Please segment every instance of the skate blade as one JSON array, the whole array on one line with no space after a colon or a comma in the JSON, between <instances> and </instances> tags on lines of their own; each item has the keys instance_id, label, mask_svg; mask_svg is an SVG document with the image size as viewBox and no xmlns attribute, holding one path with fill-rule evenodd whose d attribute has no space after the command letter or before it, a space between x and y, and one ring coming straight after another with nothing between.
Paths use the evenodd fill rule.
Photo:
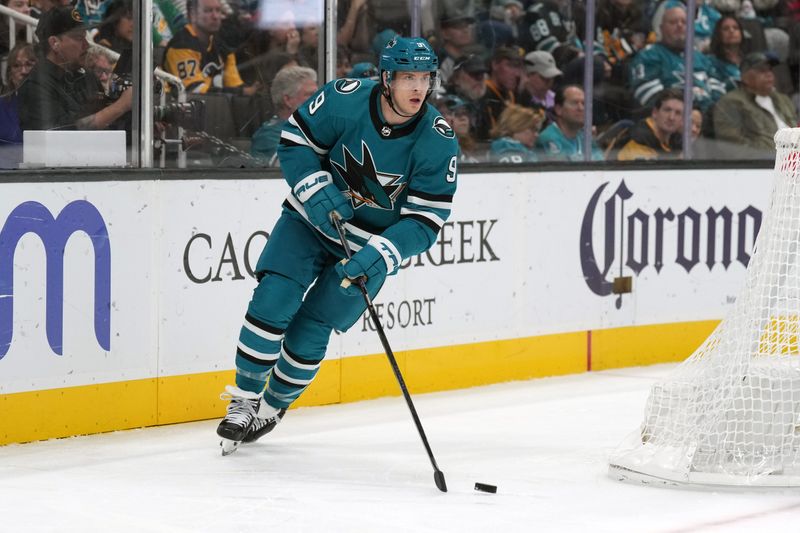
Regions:
<instances>
[{"instance_id":1,"label":"skate blade","mask_svg":"<svg viewBox=\"0 0 800 533\"><path fill-rule=\"evenodd\" d=\"M223 438L220 443L222 454L222 456L227 456L233 453L238 449L240 442L227 439Z\"/></svg>"}]
</instances>

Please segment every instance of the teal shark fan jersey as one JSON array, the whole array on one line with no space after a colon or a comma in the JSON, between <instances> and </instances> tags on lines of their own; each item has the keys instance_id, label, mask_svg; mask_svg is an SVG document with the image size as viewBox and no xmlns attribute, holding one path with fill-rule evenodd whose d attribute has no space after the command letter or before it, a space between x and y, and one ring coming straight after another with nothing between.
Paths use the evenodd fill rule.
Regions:
<instances>
[{"instance_id":1,"label":"teal shark fan jersey","mask_svg":"<svg viewBox=\"0 0 800 533\"><path fill-rule=\"evenodd\" d=\"M282 172L293 191L298 182L320 171L330 172L336 185L351 201L355 216L344 224L351 249L360 250L372 235L377 234L391 241L404 259L425 251L436 241L436 237L449 216L456 187L458 146L453 130L435 108L425 102L420 113L404 124L392 126L384 122L380 109L380 88L377 82L365 79L339 79L328 83L295 111L284 126L278 151ZM310 224L302 204L292 191L283 206ZM343 257L343 252L337 241L317 230L319 237L331 251Z\"/></svg>"}]
</instances>

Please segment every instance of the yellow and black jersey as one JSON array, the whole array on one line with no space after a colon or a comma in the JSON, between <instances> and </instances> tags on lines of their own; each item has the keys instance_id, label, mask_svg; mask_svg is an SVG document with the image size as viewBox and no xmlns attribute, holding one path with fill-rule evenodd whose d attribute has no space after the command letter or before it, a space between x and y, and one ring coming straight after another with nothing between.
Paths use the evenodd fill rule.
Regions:
<instances>
[{"instance_id":1,"label":"yellow and black jersey","mask_svg":"<svg viewBox=\"0 0 800 533\"><path fill-rule=\"evenodd\" d=\"M219 43L215 36L211 36L207 45L201 42L192 24L188 24L170 40L165 55L163 68L181 79L188 92L199 93L206 93L212 90L236 89L242 87L244 83L239 74L234 53Z\"/></svg>"}]
</instances>

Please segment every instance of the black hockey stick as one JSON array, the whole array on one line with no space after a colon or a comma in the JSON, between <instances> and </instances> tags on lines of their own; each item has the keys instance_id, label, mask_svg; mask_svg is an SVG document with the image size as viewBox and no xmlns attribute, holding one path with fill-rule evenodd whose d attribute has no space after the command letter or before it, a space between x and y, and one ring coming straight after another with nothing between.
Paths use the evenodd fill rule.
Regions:
<instances>
[{"instance_id":1,"label":"black hockey stick","mask_svg":"<svg viewBox=\"0 0 800 533\"><path fill-rule=\"evenodd\" d=\"M433 467L435 484L440 491L447 492L446 482L443 472L439 469L419 418L396 360L378 316L367 291L364 276L351 281L357 284L366 303L369 314L374 325L396 378L398 382L426 451ZM331 219L337 231L347 259L351 258L352 254L341 223L339 214L334 211L331 215Z\"/></svg>"}]
</instances>

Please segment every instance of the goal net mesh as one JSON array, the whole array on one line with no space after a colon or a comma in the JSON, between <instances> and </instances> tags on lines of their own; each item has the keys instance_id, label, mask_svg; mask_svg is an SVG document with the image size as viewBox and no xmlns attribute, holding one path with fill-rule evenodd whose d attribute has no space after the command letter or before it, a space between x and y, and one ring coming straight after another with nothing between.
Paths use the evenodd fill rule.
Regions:
<instances>
[{"instance_id":1,"label":"goal net mesh","mask_svg":"<svg viewBox=\"0 0 800 533\"><path fill-rule=\"evenodd\" d=\"M788 486L800 484L800 338L800 150L800 129L785 129L775 135L777 152L774 183L769 206L747 269L745 285L728 315L702 345L666 378L652 387L640 430L611 456L610 473L624 477L653 477L666 482L732 485L775 485Z\"/></svg>"}]
</instances>

